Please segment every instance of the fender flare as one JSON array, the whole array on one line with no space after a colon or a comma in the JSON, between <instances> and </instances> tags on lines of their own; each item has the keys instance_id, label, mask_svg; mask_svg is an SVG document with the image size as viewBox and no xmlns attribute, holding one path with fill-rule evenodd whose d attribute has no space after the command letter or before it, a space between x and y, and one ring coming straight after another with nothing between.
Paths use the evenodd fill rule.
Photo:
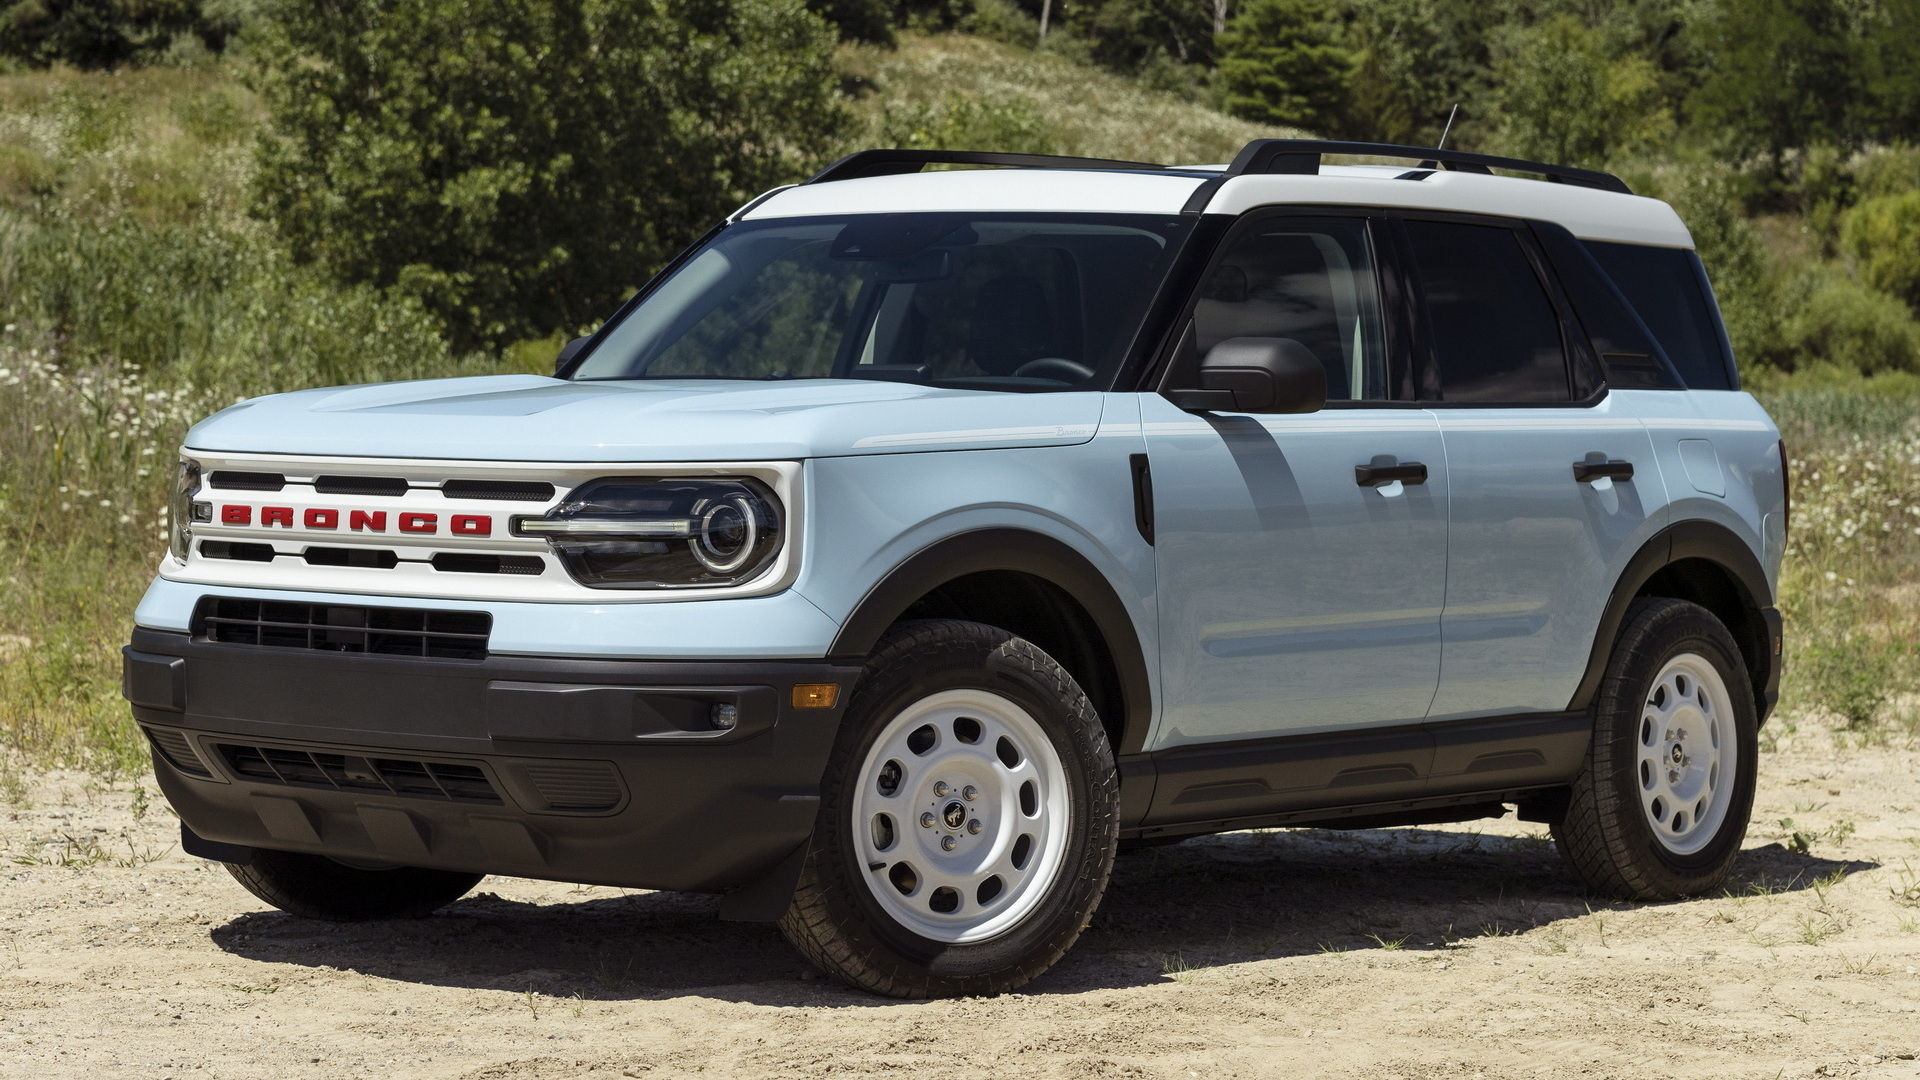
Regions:
<instances>
[{"instance_id":1,"label":"fender flare","mask_svg":"<svg viewBox=\"0 0 1920 1080\"><path fill-rule=\"evenodd\" d=\"M1692 520L1675 523L1655 534L1630 559L1615 584L1603 612L1585 672L1569 704L1568 711L1583 711L1591 706L1611 656L1613 645L1628 609L1641 590L1658 572L1681 560L1697 559L1712 563L1728 573L1743 605L1756 623L1766 627L1768 640L1756 642L1765 669L1750 671L1763 720L1777 694L1780 669L1779 655L1773 644L1778 638L1778 616L1764 569L1751 547L1728 527L1710 521ZM1738 637L1741 628L1729 627Z\"/></svg>"},{"instance_id":2,"label":"fender flare","mask_svg":"<svg viewBox=\"0 0 1920 1080\"><path fill-rule=\"evenodd\" d=\"M970 574L998 570L1016 571L1039 577L1062 590L1091 616L1118 673L1123 709L1123 736L1115 749L1116 756L1140 752L1152 718L1152 686L1140 635L1127 608L1108 579L1084 555L1057 539L1024 529L996 528L957 533L925 547L894 567L869 590L842 625L827 655L838 658L864 658L883 635L917 600L943 585Z\"/></svg>"}]
</instances>

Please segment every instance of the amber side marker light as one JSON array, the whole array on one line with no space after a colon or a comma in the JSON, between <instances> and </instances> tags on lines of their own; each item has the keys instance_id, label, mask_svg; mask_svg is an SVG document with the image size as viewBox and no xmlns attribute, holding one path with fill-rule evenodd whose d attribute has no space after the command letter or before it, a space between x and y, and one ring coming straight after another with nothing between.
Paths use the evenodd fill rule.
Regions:
<instances>
[{"instance_id":1,"label":"amber side marker light","mask_svg":"<svg viewBox=\"0 0 1920 1080\"><path fill-rule=\"evenodd\" d=\"M836 706L840 689L839 684L828 683L824 684L797 684L792 688L791 699L792 706L797 709L830 709Z\"/></svg>"}]
</instances>

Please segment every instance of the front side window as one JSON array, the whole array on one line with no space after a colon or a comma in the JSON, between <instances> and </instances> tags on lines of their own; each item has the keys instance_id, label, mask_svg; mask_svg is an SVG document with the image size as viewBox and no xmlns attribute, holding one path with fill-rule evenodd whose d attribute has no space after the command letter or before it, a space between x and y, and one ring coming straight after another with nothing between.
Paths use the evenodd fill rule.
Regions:
<instances>
[{"instance_id":1,"label":"front side window","mask_svg":"<svg viewBox=\"0 0 1920 1080\"><path fill-rule=\"evenodd\" d=\"M1424 301L1428 333L1439 369L1441 398L1446 401L1510 403L1568 401L1571 397L1559 318L1514 230L1502 227L1415 220L1404 223Z\"/></svg>"},{"instance_id":2,"label":"front side window","mask_svg":"<svg viewBox=\"0 0 1920 1080\"><path fill-rule=\"evenodd\" d=\"M1224 340L1237 337L1290 338L1306 346L1327 370L1328 400L1384 400L1388 395L1378 293L1365 220L1357 218L1312 218L1276 217L1256 224L1232 240L1207 277L1194 311L1195 345L1200 356Z\"/></svg>"},{"instance_id":3,"label":"front side window","mask_svg":"<svg viewBox=\"0 0 1920 1080\"><path fill-rule=\"evenodd\" d=\"M575 371L575 379L875 379L962 388L1029 391L1106 389L1192 222L1187 219L1124 215L879 214L825 219L780 219L731 225L625 315Z\"/></svg>"}]
</instances>

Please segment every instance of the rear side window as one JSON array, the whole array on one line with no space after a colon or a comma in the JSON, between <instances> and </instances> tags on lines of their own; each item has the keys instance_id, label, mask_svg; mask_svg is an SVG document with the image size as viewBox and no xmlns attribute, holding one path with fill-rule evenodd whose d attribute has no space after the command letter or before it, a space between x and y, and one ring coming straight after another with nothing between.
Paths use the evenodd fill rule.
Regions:
<instances>
[{"instance_id":1,"label":"rear side window","mask_svg":"<svg viewBox=\"0 0 1920 1080\"><path fill-rule=\"evenodd\" d=\"M1689 389L1732 389L1731 365L1723 347L1716 309L1706 291L1695 253L1682 249L1609 242L1585 241L1587 247L1647 324Z\"/></svg>"},{"instance_id":2,"label":"rear side window","mask_svg":"<svg viewBox=\"0 0 1920 1080\"><path fill-rule=\"evenodd\" d=\"M1414 220L1404 223L1424 301L1429 336L1439 368L1441 399L1456 402L1529 402L1568 401L1571 397L1559 318L1516 233L1509 228Z\"/></svg>"}]
</instances>

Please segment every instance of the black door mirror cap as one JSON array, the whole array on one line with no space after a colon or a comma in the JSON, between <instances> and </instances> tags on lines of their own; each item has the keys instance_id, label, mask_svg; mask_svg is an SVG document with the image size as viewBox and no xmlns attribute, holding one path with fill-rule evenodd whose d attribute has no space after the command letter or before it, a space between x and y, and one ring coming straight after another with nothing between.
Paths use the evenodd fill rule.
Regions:
<instances>
[{"instance_id":1,"label":"black door mirror cap","mask_svg":"<svg viewBox=\"0 0 1920 1080\"><path fill-rule=\"evenodd\" d=\"M584 348L591 339L590 337L577 337L570 341L560 349L555 362L554 375L559 375L567 366Z\"/></svg>"},{"instance_id":2,"label":"black door mirror cap","mask_svg":"<svg viewBox=\"0 0 1920 1080\"><path fill-rule=\"evenodd\" d=\"M1295 339L1267 337L1238 337L1225 340L1210 349L1199 365L1199 389L1171 391L1169 396L1178 407L1190 411L1224 411L1273 414L1302 414L1320 411L1327 401L1326 371L1314 353Z\"/></svg>"}]
</instances>

